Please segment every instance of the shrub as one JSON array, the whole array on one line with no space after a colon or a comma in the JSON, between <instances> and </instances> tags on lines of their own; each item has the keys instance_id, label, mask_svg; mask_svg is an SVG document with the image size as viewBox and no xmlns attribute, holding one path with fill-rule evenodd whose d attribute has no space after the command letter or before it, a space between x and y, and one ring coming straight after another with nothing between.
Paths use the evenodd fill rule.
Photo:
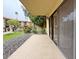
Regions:
<instances>
[{"instance_id":1,"label":"shrub","mask_svg":"<svg viewBox=\"0 0 79 59\"><path fill-rule=\"evenodd\" d=\"M32 32L36 34L37 33L38 33L36 29L32 29Z\"/></svg>"},{"instance_id":2,"label":"shrub","mask_svg":"<svg viewBox=\"0 0 79 59\"><path fill-rule=\"evenodd\" d=\"M46 30L44 29L42 29L41 32L42 34L46 34Z\"/></svg>"},{"instance_id":3,"label":"shrub","mask_svg":"<svg viewBox=\"0 0 79 59\"><path fill-rule=\"evenodd\" d=\"M24 29L24 33L31 33L31 27L25 26Z\"/></svg>"}]
</instances>

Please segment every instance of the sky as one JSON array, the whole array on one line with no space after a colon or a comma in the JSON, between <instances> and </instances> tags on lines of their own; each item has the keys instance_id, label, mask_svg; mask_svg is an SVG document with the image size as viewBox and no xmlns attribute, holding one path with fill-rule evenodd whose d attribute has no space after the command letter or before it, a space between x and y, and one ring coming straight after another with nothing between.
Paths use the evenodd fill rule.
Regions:
<instances>
[{"instance_id":1,"label":"sky","mask_svg":"<svg viewBox=\"0 0 79 59\"><path fill-rule=\"evenodd\" d=\"M21 21L26 21L24 13L22 8L19 2L19 0L3 0L3 17L11 18L16 19L23 20ZM18 12L18 15L15 14L15 12ZM27 16L27 18L28 18L28 17Z\"/></svg>"}]
</instances>

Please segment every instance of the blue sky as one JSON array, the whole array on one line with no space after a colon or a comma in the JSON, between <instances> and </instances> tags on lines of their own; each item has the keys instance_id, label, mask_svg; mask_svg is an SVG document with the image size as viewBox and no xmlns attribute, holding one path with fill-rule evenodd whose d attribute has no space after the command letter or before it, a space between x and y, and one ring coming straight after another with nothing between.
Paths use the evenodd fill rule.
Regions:
<instances>
[{"instance_id":1,"label":"blue sky","mask_svg":"<svg viewBox=\"0 0 79 59\"><path fill-rule=\"evenodd\" d=\"M3 16L5 17L12 18L16 18L14 19L18 18L20 20L24 20L25 21L26 20L25 17L22 7L20 5L19 0L3 0ZM15 14L15 12L18 12L18 15Z\"/></svg>"}]
</instances>

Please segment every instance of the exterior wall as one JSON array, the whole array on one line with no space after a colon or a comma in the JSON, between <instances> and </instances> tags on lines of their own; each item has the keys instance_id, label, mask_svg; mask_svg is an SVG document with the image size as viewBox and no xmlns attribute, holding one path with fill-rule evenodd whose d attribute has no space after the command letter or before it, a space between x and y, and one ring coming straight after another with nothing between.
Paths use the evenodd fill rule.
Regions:
<instances>
[{"instance_id":1,"label":"exterior wall","mask_svg":"<svg viewBox=\"0 0 79 59\"><path fill-rule=\"evenodd\" d=\"M50 15L49 22L49 35L52 40L53 38L52 34L53 36L53 25L54 23L52 19L54 18L51 16Z\"/></svg>"},{"instance_id":2,"label":"exterior wall","mask_svg":"<svg viewBox=\"0 0 79 59\"><path fill-rule=\"evenodd\" d=\"M52 26L55 26L53 28L54 30L52 35L53 37L53 39L56 43L57 45L66 57L68 59L75 59L74 51L75 47L74 45L75 43L75 38L74 33L75 35L75 28L74 30L75 26L74 23L75 25L75 12L76 12L75 8L76 10L75 5L75 0L65 0L63 3L57 10L53 16L54 19L50 19L53 20L54 20L54 22ZM51 30L51 32L52 32L52 31ZM55 35L53 35L53 34L54 34Z\"/></svg>"},{"instance_id":3,"label":"exterior wall","mask_svg":"<svg viewBox=\"0 0 79 59\"><path fill-rule=\"evenodd\" d=\"M27 22L21 21L20 22L21 27L27 26L31 26L32 24L32 22L29 22L25 21Z\"/></svg>"},{"instance_id":4,"label":"exterior wall","mask_svg":"<svg viewBox=\"0 0 79 59\"><path fill-rule=\"evenodd\" d=\"M28 27L29 26L32 26L32 22L27 22Z\"/></svg>"},{"instance_id":5,"label":"exterior wall","mask_svg":"<svg viewBox=\"0 0 79 59\"><path fill-rule=\"evenodd\" d=\"M59 24L60 24L59 27L60 25L59 30L59 47L64 54L67 58L68 59L75 59L73 53L74 55L73 51L75 50L73 50L74 44L74 27L75 15L75 11L76 13L74 6L74 2L75 4L74 0L65 0L64 4L59 8L58 13L59 16L58 17L60 21ZM60 16L60 14L61 14L61 15Z\"/></svg>"},{"instance_id":6,"label":"exterior wall","mask_svg":"<svg viewBox=\"0 0 79 59\"><path fill-rule=\"evenodd\" d=\"M27 23L29 22L25 21L20 21L20 26L22 27L27 26Z\"/></svg>"},{"instance_id":7,"label":"exterior wall","mask_svg":"<svg viewBox=\"0 0 79 59\"><path fill-rule=\"evenodd\" d=\"M54 21L53 26L54 27L53 30L54 36L53 34L53 39L58 46L59 44L59 21L61 20L59 20L57 12L53 15L53 23Z\"/></svg>"}]
</instances>

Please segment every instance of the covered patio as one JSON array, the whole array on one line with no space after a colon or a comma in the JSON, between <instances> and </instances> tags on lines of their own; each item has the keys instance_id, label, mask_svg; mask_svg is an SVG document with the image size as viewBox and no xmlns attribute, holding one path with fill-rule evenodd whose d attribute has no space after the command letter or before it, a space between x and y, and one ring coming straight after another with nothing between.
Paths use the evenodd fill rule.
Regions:
<instances>
[{"instance_id":1,"label":"covered patio","mask_svg":"<svg viewBox=\"0 0 79 59\"><path fill-rule=\"evenodd\" d=\"M48 35L34 35L32 36L20 47L7 59L66 59L62 53L59 49L49 37Z\"/></svg>"},{"instance_id":2,"label":"covered patio","mask_svg":"<svg viewBox=\"0 0 79 59\"><path fill-rule=\"evenodd\" d=\"M7 59L66 59L63 54L55 44L49 37L49 21L48 23L49 18L56 10L61 4L63 1L64 0L49 0L51 1L47 0L20 0L25 7L29 12L31 15L36 16L45 16L46 18L46 23L47 21L46 28L47 34L36 34L32 36L19 48Z\"/></svg>"}]
</instances>

